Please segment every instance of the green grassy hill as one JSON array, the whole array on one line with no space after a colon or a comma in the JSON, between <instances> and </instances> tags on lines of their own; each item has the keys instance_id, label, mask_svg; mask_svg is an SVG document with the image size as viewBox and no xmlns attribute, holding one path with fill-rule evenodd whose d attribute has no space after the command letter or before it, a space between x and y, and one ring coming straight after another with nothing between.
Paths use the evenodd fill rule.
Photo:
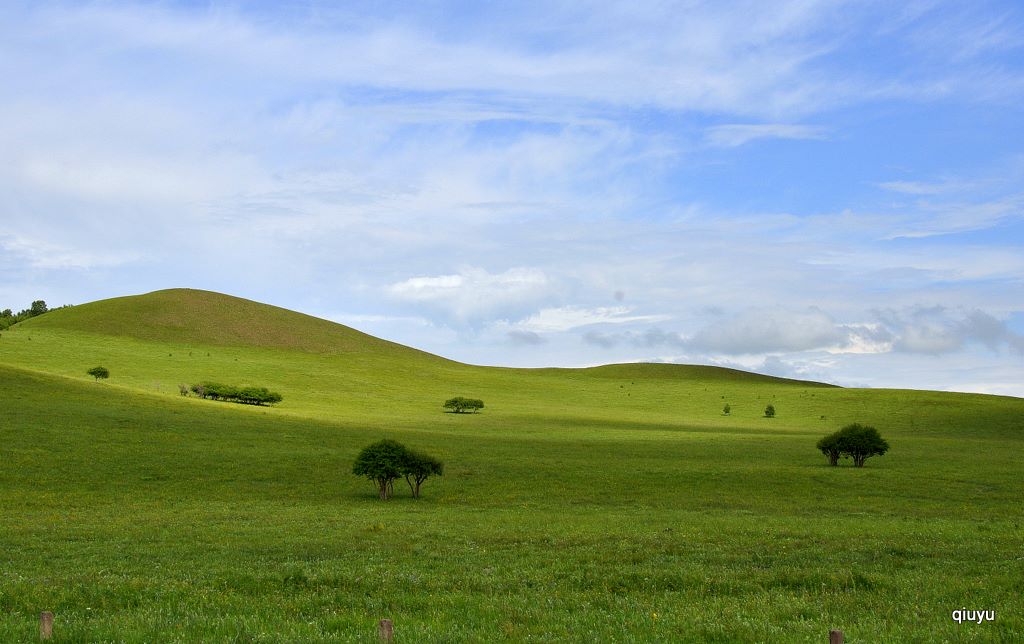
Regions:
<instances>
[{"instance_id":1,"label":"green grassy hill","mask_svg":"<svg viewBox=\"0 0 1024 644\"><path fill-rule=\"evenodd\" d=\"M141 295L109 299L53 311L47 315L29 319L19 325L27 330L56 329L147 341L184 344L273 348L322 354L353 353L369 353L410 357L423 352L376 338L339 324L270 305L208 291L189 289L168 289Z\"/></svg>"},{"instance_id":2,"label":"green grassy hill","mask_svg":"<svg viewBox=\"0 0 1024 644\"><path fill-rule=\"evenodd\" d=\"M591 369L509 369L466 366L289 311L203 291L172 290L72 307L27 320L0 336L0 517L0 641L31 641L39 610L54 610L58 641L373 641L377 619L391 617L403 641L826 641L828 628L843 628L849 641L1014 640L1024 638L1020 500L1024 495L1024 399L918 391L846 389L714 368L671 365L613 365ZM358 449L379 437L394 438L442 457L447 475L428 481L418 502L396 485L397 499L381 504L371 485L348 474ZM877 425L893 449L863 469L829 467L813 445L818 437L852 420ZM180 397L176 385L206 379L268 386L286 396L279 407L258 408ZM453 394L485 399L480 415L444 414L440 404ZM993 624L955 624L949 612L962 607L996 610ZM84 372L99 363L111 369L111 380L95 384ZM762 417L768 402L779 410L774 420Z\"/></svg>"}]
</instances>

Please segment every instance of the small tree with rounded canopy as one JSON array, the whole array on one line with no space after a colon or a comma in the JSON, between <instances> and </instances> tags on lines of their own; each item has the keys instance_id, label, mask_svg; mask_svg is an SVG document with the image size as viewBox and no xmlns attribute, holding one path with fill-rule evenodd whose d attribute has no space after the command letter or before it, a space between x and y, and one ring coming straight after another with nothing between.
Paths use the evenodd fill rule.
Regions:
<instances>
[{"instance_id":1,"label":"small tree with rounded canopy","mask_svg":"<svg viewBox=\"0 0 1024 644\"><path fill-rule=\"evenodd\" d=\"M461 396L449 399L444 403L443 407L450 410L454 413L462 413L466 411L470 411L475 412L484 407L483 400L466 398Z\"/></svg>"},{"instance_id":2,"label":"small tree with rounded canopy","mask_svg":"<svg viewBox=\"0 0 1024 644\"><path fill-rule=\"evenodd\" d=\"M414 498L420 498L420 485L432 475L442 476L444 468L443 462L429 455L413 450L407 450L403 461L402 470Z\"/></svg>"},{"instance_id":3,"label":"small tree with rounded canopy","mask_svg":"<svg viewBox=\"0 0 1024 644\"><path fill-rule=\"evenodd\" d=\"M863 467L866 459L875 455L884 455L889 449L889 443L882 438L876 428L869 426L864 426L859 423L853 423L842 428L837 434L839 446L843 454L852 458L856 467Z\"/></svg>"},{"instance_id":4,"label":"small tree with rounded canopy","mask_svg":"<svg viewBox=\"0 0 1024 644\"><path fill-rule=\"evenodd\" d=\"M727 416L731 414L731 407L728 403L726 404L725 404L722 411L723 415Z\"/></svg>"},{"instance_id":5,"label":"small tree with rounded canopy","mask_svg":"<svg viewBox=\"0 0 1024 644\"><path fill-rule=\"evenodd\" d=\"M764 412L764 416L768 418L774 418L776 413L775 407L771 404L766 406Z\"/></svg>"},{"instance_id":6,"label":"small tree with rounded canopy","mask_svg":"<svg viewBox=\"0 0 1024 644\"><path fill-rule=\"evenodd\" d=\"M88 370L86 373L89 375L94 377L97 382L101 379L108 379L110 374L108 369L102 366L98 366Z\"/></svg>"},{"instance_id":7,"label":"small tree with rounded canopy","mask_svg":"<svg viewBox=\"0 0 1024 644\"><path fill-rule=\"evenodd\" d=\"M353 475L364 476L375 483L381 500L387 500L392 494L394 480L404 475L404 469L407 451L402 444L390 439L384 439L368 446L359 453L353 465Z\"/></svg>"},{"instance_id":8,"label":"small tree with rounded canopy","mask_svg":"<svg viewBox=\"0 0 1024 644\"><path fill-rule=\"evenodd\" d=\"M830 465L837 466L840 456L852 458L856 467L863 467L867 458L876 455L883 455L889 450L889 444L874 427L853 423L819 440L816 447L829 459Z\"/></svg>"}]
</instances>

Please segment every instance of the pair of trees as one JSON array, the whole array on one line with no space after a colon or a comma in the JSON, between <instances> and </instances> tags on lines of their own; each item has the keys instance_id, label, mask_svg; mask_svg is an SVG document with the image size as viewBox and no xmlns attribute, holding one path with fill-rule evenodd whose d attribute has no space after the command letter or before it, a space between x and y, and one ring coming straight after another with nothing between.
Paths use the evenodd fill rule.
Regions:
<instances>
[{"instance_id":1,"label":"pair of trees","mask_svg":"<svg viewBox=\"0 0 1024 644\"><path fill-rule=\"evenodd\" d=\"M353 474L365 477L377 486L380 500L388 500L393 495L393 482L403 476L409 485L413 498L420 498L420 486L432 475L443 476L444 465L441 461L427 454L408 448L395 440L385 439L367 446L358 454L353 466Z\"/></svg>"},{"instance_id":2,"label":"pair of trees","mask_svg":"<svg viewBox=\"0 0 1024 644\"><path fill-rule=\"evenodd\" d=\"M207 381L190 386L191 391L202 398L262 406L263 405L270 405L280 402L284 399L281 394L269 390L265 387L258 387L254 386L240 387Z\"/></svg>"},{"instance_id":3,"label":"pair of trees","mask_svg":"<svg viewBox=\"0 0 1024 644\"><path fill-rule=\"evenodd\" d=\"M445 401L443 408L450 410L452 413L475 412L485 407L482 400L462 397L455 397Z\"/></svg>"},{"instance_id":4,"label":"pair of trees","mask_svg":"<svg viewBox=\"0 0 1024 644\"><path fill-rule=\"evenodd\" d=\"M889 449L889 443L882 438L876 428L858 423L853 423L819 440L816 447L828 458L830 465L837 466L840 458L852 458L856 467L863 467L866 459L875 455L884 455Z\"/></svg>"},{"instance_id":5,"label":"pair of trees","mask_svg":"<svg viewBox=\"0 0 1024 644\"><path fill-rule=\"evenodd\" d=\"M770 404L765 407L764 413L765 417L770 418L774 418L776 413L774 405ZM731 414L731 407L728 403L723 406L722 414L727 416Z\"/></svg>"}]
</instances>

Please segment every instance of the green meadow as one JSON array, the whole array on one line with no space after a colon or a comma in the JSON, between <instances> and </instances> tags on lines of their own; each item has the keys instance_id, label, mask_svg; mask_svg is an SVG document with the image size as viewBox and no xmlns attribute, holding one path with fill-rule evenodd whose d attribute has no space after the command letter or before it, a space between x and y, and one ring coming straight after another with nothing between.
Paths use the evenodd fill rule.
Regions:
<instances>
[{"instance_id":1,"label":"green meadow","mask_svg":"<svg viewBox=\"0 0 1024 644\"><path fill-rule=\"evenodd\" d=\"M843 629L848 642L1024 641L1024 399L921 391L848 389L709 367L641 364L581 369L508 369L460 364L297 313L204 291L173 290L76 306L29 319L0 334L0 641L36 641L40 610L55 612L54 641L349 641L375 642L379 619L393 619L397 642L567 641L824 642L831 628ZM435 455L446 463L445 476L428 480L418 501L399 480L394 499L381 503L372 484L350 474L358 450L385 436ZM852 421L876 426L892 446L889 454L869 459L865 468L831 467L814 446L818 438ZM267 387L285 396L276 407L255 407L179 396L178 386L206 380ZM444 414L441 403L456 394L485 400L479 414ZM957 624L950 613L960 609L996 611L992 622ZM111 371L111 379L95 383L85 371L100 364ZM762 416L767 403L778 409L775 419Z\"/></svg>"}]
</instances>

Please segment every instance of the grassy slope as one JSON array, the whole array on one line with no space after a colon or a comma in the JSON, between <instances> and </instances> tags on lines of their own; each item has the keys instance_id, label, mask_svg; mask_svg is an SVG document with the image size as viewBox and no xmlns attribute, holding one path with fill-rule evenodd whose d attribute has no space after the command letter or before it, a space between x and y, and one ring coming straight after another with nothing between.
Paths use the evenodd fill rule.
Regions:
<instances>
[{"instance_id":1,"label":"grassy slope","mask_svg":"<svg viewBox=\"0 0 1024 644\"><path fill-rule=\"evenodd\" d=\"M852 390L658 365L531 371L469 367L380 341L364 341L353 331L315 321L321 335L293 334L264 320L261 348L239 346L246 338L205 329L171 334L153 325L199 293L212 310L236 306L211 293L174 291L153 294L173 301L154 308L149 326L98 327L107 318L84 306L39 317L0 337L0 369L5 393L0 415L0 544L0 640L31 639L34 613L47 606L58 613L58 631L73 639L369 639L375 618L391 616L407 639L566 639L819 640L830 626L871 641L918 639L922 623L940 637L1023 637L1019 510L1024 400L928 392ZM384 434L436 453L450 465L444 479L427 482L424 500L379 504L368 485L346 474L359 447ZM863 470L827 468L812 447L817 436L850 419L877 423L895 447ZM285 393L285 404L268 410L179 398L174 384L205 378L266 384ZM489 407L475 417L440 414L439 401L453 393L483 397ZM959 607L996 609L996 625L953 625L948 612ZM113 371L110 384L87 381L84 369L102 363ZM285 325L313 320L275 309ZM780 410L774 421L759 415L767 401ZM121 298L119 314L132 320L131 298ZM733 405L733 417L719 414L724 401Z\"/></svg>"}]
</instances>

